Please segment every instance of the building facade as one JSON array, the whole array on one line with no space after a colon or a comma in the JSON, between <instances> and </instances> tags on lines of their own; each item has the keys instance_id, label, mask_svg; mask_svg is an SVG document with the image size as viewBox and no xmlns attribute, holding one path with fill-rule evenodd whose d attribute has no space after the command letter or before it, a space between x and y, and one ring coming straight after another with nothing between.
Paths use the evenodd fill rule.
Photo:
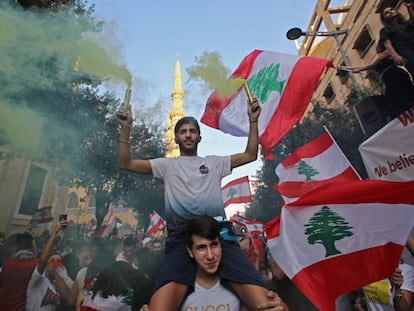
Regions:
<instances>
[{"instance_id":1,"label":"building facade","mask_svg":"<svg viewBox=\"0 0 414 311\"><path fill-rule=\"evenodd\" d=\"M376 47L379 37L379 32L382 27L379 11L386 6L394 6L405 16L409 15L405 6L396 0L347 0L340 6L332 6L330 0L317 0L311 19L299 46L299 54L324 58L332 60L334 67L325 71L315 92L312 99L320 104L332 107L343 106L355 99L360 100L368 96L382 94L383 88L379 75L371 71L365 71L357 74L337 69L341 66L358 66L371 63L376 55ZM364 118L364 111L359 111L353 107L347 107L354 109L362 130L366 133L367 122ZM319 32L332 34L328 36L314 35ZM341 33L336 36L332 33Z\"/></svg>"}]
</instances>

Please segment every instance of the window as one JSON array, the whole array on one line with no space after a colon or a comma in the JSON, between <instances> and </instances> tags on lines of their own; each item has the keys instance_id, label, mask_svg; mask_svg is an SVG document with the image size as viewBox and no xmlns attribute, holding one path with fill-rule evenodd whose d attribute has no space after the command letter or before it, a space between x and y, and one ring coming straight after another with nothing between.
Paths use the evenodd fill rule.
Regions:
<instances>
[{"instance_id":1,"label":"window","mask_svg":"<svg viewBox=\"0 0 414 311\"><path fill-rule=\"evenodd\" d=\"M69 195L69 199L68 201L67 208L70 209L78 208L78 197L76 193L72 192Z\"/></svg>"},{"instance_id":2,"label":"window","mask_svg":"<svg viewBox=\"0 0 414 311\"><path fill-rule=\"evenodd\" d=\"M371 46L374 42L374 41L367 26L365 26L357 38L354 43L353 49L357 50L358 54L359 52L360 57L363 57L367 51Z\"/></svg>"},{"instance_id":3,"label":"window","mask_svg":"<svg viewBox=\"0 0 414 311\"><path fill-rule=\"evenodd\" d=\"M345 70L338 70L336 74L341 82L342 84L346 84L347 81L349 76L349 72ZM341 66L345 66L345 63L343 62L342 61Z\"/></svg>"},{"instance_id":4,"label":"window","mask_svg":"<svg viewBox=\"0 0 414 311\"><path fill-rule=\"evenodd\" d=\"M96 207L96 199L95 195L91 195L89 198L88 207Z\"/></svg>"},{"instance_id":5,"label":"window","mask_svg":"<svg viewBox=\"0 0 414 311\"><path fill-rule=\"evenodd\" d=\"M323 97L324 97L328 105L331 101L332 101L335 96L335 94L331 85L329 83L328 85L323 93Z\"/></svg>"},{"instance_id":6,"label":"window","mask_svg":"<svg viewBox=\"0 0 414 311\"><path fill-rule=\"evenodd\" d=\"M26 215L33 215L39 206L40 200L45 179L47 172L46 170L40 167L34 165L30 165L29 172L26 181L25 188L23 194L21 203L19 209L19 214Z\"/></svg>"}]
</instances>

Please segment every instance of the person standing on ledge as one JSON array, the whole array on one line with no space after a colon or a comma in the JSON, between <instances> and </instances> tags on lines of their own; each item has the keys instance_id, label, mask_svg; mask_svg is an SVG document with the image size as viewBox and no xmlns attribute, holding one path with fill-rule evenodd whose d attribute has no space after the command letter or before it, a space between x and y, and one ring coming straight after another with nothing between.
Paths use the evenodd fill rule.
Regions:
<instances>
[{"instance_id":1,"label":"person standing on ledge","mask_svg":"<svg viewBox=\"0 0 414 311\"><path fill-rule=\"evenodd\" d=\"M221 192L221 179L230 174L232 169L251 162L257 159L259 139L258 124L261 108L258 101L255 97L252 102L248 103L247 111L249 119L249 132L246 151L228 156L213 156L199 157L197 151L198 145L201 141L200 128L196 119L192 117L185 117L179 120L175 127L175 142L179 145L180 156L175 158L139 159L131 159L129 144L130 129L133 121L130 107L128 112L119 111L116 116L121 128L118 150L118 164L121 169L144 174L150 174L163 180L165 188L166 218L168 234L165 251L166 255L163 266L159 274L154 293L149 306L151 311L177 311L189 292L194 289L195 275L195 269L187 252L184 230L186 221L192 217L198 215L206 214L213 217L220 217L225 218L224 205ZM227 280L232 288L250 310L258 310L257 306L269 302L267 295L268 291L260 275L251 264L241 251L235 237L229 234L223 244L223 257L219 272L221 280Z\"/></svg>"}]
</instances>

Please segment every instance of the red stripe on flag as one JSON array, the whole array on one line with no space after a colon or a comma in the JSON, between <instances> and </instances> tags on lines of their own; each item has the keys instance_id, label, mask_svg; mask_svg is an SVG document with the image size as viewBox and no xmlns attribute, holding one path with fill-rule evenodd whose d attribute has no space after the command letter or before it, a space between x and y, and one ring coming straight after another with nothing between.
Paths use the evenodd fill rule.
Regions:
<instances>
[{"instance_id":1,"label":"red stripe on flag","mask_svg":"<svg viewBox=\"0 0 414 311\"><path fill-rule=\"evenodd\" d=\"M248 176L244 176L244 177L239 178L232 181L228 183L224 186L223 186L222 190L223 190L232 186L240 184L247 183L249 182L249 180Z\"/></svg>"},{"instance_id":2,"label":"red stripe on flag","mask_svg":"<svg viewBox=\"0 0 414 311\"><path fill-rule=\"evenodd\" d=\"M297 201L288 204L292 206L304 206L334 204L345 204L349 203L354 204L379 202L383 203L396 204L401 203L414 205L414 195L412 195L412 191L414 188L414 181L404 182L397 182L377 180L358 180L354 181L341 182L340 185L333 183L318 188L318 189L305 194ZM313 194L318 190L318 195ZM375 192L370 191L375 188Z\"/></svg>"},{"instance_id":3,"label":"red stripe on flag","mask_svg":"<svg viewBox=\"0 0 414 311\"><path fill-rule=\"evenodd\" d=\"M299 147L295 149L295 150L291 155L284 159L281 163L284 167L289 167L294 165L303 158L312 158L317 156L325 151L331 147L334 143L332 139L329 134L326 132L317 138L313 140L309 143Z\"/></svg>"},{"instance_id":4,"label":"red stripe on flag","mask_svg":"<svg viewBox=\"0 0 414 311\"><path fill-rule=\"evenodd\" d=\"M328 66L333 66L329 60L310 57L302 57L297 62L293 68L283 92L278 106L269 123L260 138L264 158L269 160L273 159L272 149L291 129L296 123L300 121L303 116L310 101L311 97L323 71Z\"/></svg>"},{"instance_id":5,"label":"red stripe on flag","mask_svg":"<svg viewBox=\"0 0 414 311\"><path fill-rule=\"evenodd\" d=\"M293 276L292 280L298 287L313 303L320 311L335 311L335 300L341 295L360 288L373 282L390 277L394 270L398 264L404 246L393 243L388 244L359 251L340 256L338 256L318 262L305 268ZM342 280L336 283L335 280Z\"/></svg>"},{"instance_id":6,"label":"red stripe on flag","mask_svg":"<svg viewBox=\"0 0 414 311\"><path fill-rule=\"evenodd\" d=\"M348 167L345 171L338 175L329 179L308 181L300 181L284 182L280 184L275 184L273 188L280 194L286 197L290 198L294 198L299 197L317 188L333 183L337 183L346 181L355 180L356 177L354 169L352 167Z\"/></svg>"},{"instance_id":7,"label":"red stripe on flag","mask_svg":"<svg viewBox=\"0 0 414 311\"><path fill-rule=\"evenodd\" d=\"M267 238L269 239L278 237L280 232L280 224L281 216L280 214L274 218L267 223L264 226Z\"/></svg>"},{"instance_id":8,"label":"red stripe on flag","mask_svg":"<svg viewBox=\"0 0 414 311\"><path fill-rule=\"evenodd\" d=\"M234 197L230 199L229 199L224 203L224 207L226 207L231 204L235 204L244 203L253 202L252 197L250 196L242 196L240 197Z\"/></svg>"}]
</instances>

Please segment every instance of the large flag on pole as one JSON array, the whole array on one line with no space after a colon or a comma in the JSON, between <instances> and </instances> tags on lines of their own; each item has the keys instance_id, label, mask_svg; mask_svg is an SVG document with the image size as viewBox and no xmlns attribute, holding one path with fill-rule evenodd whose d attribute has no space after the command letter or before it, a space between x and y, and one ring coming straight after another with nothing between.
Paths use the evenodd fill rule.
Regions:
<instances>
[{"instance_id":1,"label":"large flag on pole","mask_svg":"<svg viewBox=\"0 0 414 311\"><path fill-rule=\"evenodd\" d=\"M165 220L154 210L150 213L149 218L150 222L148 226L148 228L146 232L146 236L150 236L151 234L155 233L159 230L160 230L164 228L166 224Z\"/></svg>"},{"instance_id":2,"label":"large flag on pole","mask_svg":"<svg viewBox=\"0 0 414 311\"><path fill-rule=\"evenodd\" d=\"M280 224L276 221L274 226L267 224L266 229L269 248L273 257L285 273L312 302L320 311L334 311L337 297L376 281L390 277L397 266L404 246L413 226L414 212L414 197L412 193L414 182L396 182L372 180L360 180L326 185L301 197L301 199L282 208Z\"/></svg>"},{"instance_id":3,"label":"large flag on pole","mask_svg":"<svg viewBox=\"0 0 414 311\"><path fill-rule=\"evenodd\" d=\"M263 154L266 159L273 159L271 150L303 116L310 101L313 92L316 87L320 77L325 68L332 65L329 60L317 58L286 54L269 51L255 50L244 58L231 77L246 80L253 96L257 97L261 105L262 109L258 125ZM208 99L205 110L200 122L235 136L248 136L249 122L247 112L247 97L242 86L237 93L231 97L213 92Z\"/></svg>"},{"instance_id":4,"label":"large flag on pole","mask_svg":"<svg viewBox=\"0 0 414 311\"><path fill-rule=\"evenodd\" d=\"M338 183L344 181L361 179L330 134L325 127L325 132L317 138L306 144L295 149L293 153L287 157L276 167L275 172L279 179L279 183L274 185L274 189L280 194L286 203L292 202L296 200L305 193L329 183Z\"/></svg>"},{"instance_id":5,"label":"large flag on pole","mask_svg":"<svg viewBox=\"0 0 414 311\"><path fill-rule=\"evenodd\" d=\"M32 216L29 223L31 224L34 223L46 223L51 222L54 218L51 213L52 206L45 206L47 207L39 208L38 208Z\"/></svg>"},{"instance_id":6,"label":"large flag on pole","mask_svg":"<svg viewBox=\"0 0 414 311\"><path fill-rule=\"evenodd\" d=\"M228 183L222 187L222 192L224 207L226 207L231 204L243 203L247 203L252 202L252 199L249 181L248 175L240 178L234 180Z\"/></svg>"},{"instance_id":7,"label":"large flag on pole","mask_svg":"<svg viewBox=\"0 0 414 311\"><path fill-rule=\"evenodd\" d=\"M371 179L377 179L393 181L405 181L414 180L414 127L414 106L390 122L369 138L360 145L359 150L367 171L368 175Z\"/></svg>"}]
</instances>

